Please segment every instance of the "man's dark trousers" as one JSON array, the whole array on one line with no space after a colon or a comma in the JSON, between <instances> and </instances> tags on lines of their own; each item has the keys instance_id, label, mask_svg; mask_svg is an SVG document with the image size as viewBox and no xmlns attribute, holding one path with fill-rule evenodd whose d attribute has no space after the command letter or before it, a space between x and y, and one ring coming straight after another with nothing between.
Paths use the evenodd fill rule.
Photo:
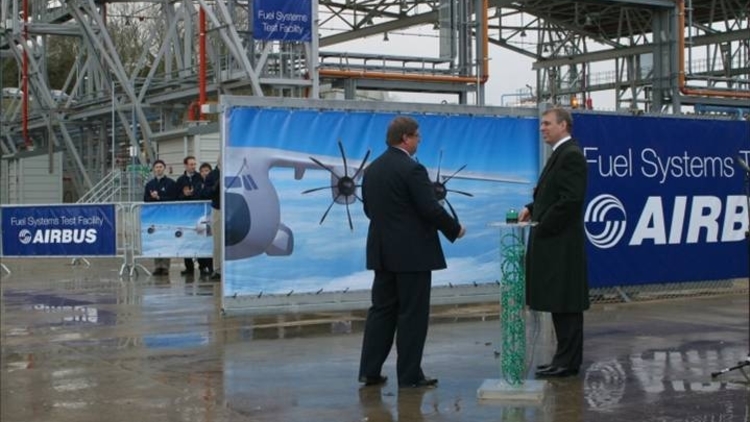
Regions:
<instances>
[{"instance_id":1,"label":"man's dark trousers","mask_svg":"<svg viewBox=\"0 0 750 422\"><path fill-rule=\"evenodd\" d=\"M555 366L578 370L582 364L583 348L583 312L559 313L552 312L552 318L555 329L557 344L556 352L553 358L552 365Z\"/></svg>"},{"instance_id":2,"label":"man's dark trousers","mask_svg":"<svg viewBox=\"0 0 750 422\"><path fill-rule=\"evenodd\" d=\"M392 346L396 326L400 327L396 335L397 359L397 370L400 384L412 383L425 377L421 370L421 359L428 329L431 282L431 272L393 272L376 270L372 290L372 306L368 312L365 331L366 335L363 342L360 376L373 377L380 375L380 370L387 357Z\"/></svg>"}]
</instances>

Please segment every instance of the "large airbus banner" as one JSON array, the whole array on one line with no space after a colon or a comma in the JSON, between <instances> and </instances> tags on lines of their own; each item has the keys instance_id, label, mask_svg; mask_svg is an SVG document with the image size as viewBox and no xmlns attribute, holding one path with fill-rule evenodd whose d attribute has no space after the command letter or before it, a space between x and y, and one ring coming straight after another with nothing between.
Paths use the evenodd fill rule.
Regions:
<instances>
[{"instance_id":1,"label":"large airbus banner","mask_svg":"<svg viewBox=\"0 0 750 422\"><path fill-rule=\"evenodd\" d=\"M744 182L746 173L739 160L750 161L750 122L699 119L578 114L574 116L574 136L581 143L588 165L589 185L585 216L591 287L653 283L716 280L748 276L748 247L744 235L748 228L748 200L745 194Z\"/></svg>"},{"instance_id":2,"label":"large airbus banner","mask_svg":"<svg viewBox=\"0 0 750 422\"><path fill-rule=\"evenodd\" d=\"M2 251L5 256L23 257L46 256L74 257L97 256L116 256L116 229L115 206L111 204L89 205L2 206Z\"/></svg>"},{"instance_id":3,"label":"large airbus banner","mask_svg":"<svg viewBox=\"0 0 750 422\"><path fill-rule=\"evenodd\" d=\"M226 228L223 273L225 296L341 292L370 289L373 275L365 266L366 237L369 222L362 209L360 183L369 163L386 150L385 133L394 113L373 111L236 106L224 110L224 144L222 172L224 187L222 209ZM441 237L449 268L433 272L433 286L446 286L494 283L500 278L499 230L487 224L504 220L506 212L529 202L538 170L538 119L489 115L406 113L418 121L422 138L416 157L426 168L447 211L452 209L467 229L467 235L452 244Z\"/></svg>"}]
</instances>

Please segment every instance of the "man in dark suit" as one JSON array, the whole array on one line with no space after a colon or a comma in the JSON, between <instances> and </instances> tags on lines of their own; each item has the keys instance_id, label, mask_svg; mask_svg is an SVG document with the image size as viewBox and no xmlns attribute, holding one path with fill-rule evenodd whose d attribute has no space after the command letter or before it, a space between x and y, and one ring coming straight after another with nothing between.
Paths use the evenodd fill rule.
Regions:
<instances>
[{"instance_id":1,"label":"man in dark suit","mask_svg":"<svg viewBox=\"0 0 750 422\"><path fill-rule=\"evenodd\" d=\"M209 187L209 176L212 172L212 168L210 164L204 161L199 168L199 174L201 178L198 195L199 200L212 200L213 192L213 186ZM199 266L199 271L202 276L210 276L213 272L213 258L199 258L197 259ZM209 235L213 237L211 233L211 223L209 223L208 229Z\"/></svg>"},{"instance_id":2,"label":"man in dark suit","mask_svg":"<svg viewBox=\"0 0 750 422\"><path fill-rule=\"evenodd\" d=\"M519 220L537 222L530 232L526 262L526 303L534 311L551 312L557 340L557 348L551 363L539 366L535 374L538 378L576 376L582 363L583 349L583 311L589 308L589 294L585 248L584 217L584 200L587 182L587 163L578 142L571 138L572 118L569 112L560 108L553 108L544 113L541 120L541 132L545 142L554 149L540 176L531 202L519 213Z\"/></svg>"},{"instance_id":3,"label":"man in dark suit","mask_svg":"<svg viewBox=\"0 0 750 422\"><path fill-rule=\"evenodd\" d=\"M158 158L154 163L152 168L154 173L154 178L147 183L144 190L143 202L170 201L174 201L178 196L176 184L173 180L164 174L166 167L165 162ZM154 270L152 275L157 276L164 276L169 274L170 258L154 258Z\"/></svg>"},{"instance_id":4,"label":"man in dark suit","mask_svg":"<svg viewBox=\"0 0 750 422\"><path fill-rule=\"evenodd\" d=\"M359 374L359 381L367 385L384 384L388 378L380 374L396 336L398 382L400 387L435 387L438 379L427 378L420 367L428 328L432 270L447 268L438 234L439 230L451 243L464 235L465 229L445 211L437 199L426 169L412 158L420 141L417 122L409 117L397 117L389 124L386 141L388 149L369 165L363 178L362 193L365 213L370 220L367 241L367 268L375 271L371 294L372 302L366 320Z\"/></svg>"},{"instance_id":5,"label":"man in dark suit","mask_svg":"<svg viewBox=\"0 0 750 422\"><path fill-rule=\"evenodd\" d=\"M199 195L203 181L201 175L196 170L197 161L194 156L190 155L185 157L183 161L185 169L184 173L176 180L177 195L177 199L181 201L193 200L197 200L201 199ZM194 261L192 257L184 259L185 269L180 273L191 278L194 274Z\"/></svg>"},{"instance_id":6,"label":"man in dark suit","mask_svg":"<svg viewBox=\"0 0 750 422\"><path fill-rule=\"evenodd\" d=\"M205 197L211 199L211 204L212 208L211 215L211 226L213 242L213 272L210 274L209 279L217 282L221 282L221 268L222 262L221 257L221 253L223 246L223 233L221 203L221 161L221 153L217 159L217 163L213 170L206 176L205 187L203 194Z\"/></svg>"}]
</instances>

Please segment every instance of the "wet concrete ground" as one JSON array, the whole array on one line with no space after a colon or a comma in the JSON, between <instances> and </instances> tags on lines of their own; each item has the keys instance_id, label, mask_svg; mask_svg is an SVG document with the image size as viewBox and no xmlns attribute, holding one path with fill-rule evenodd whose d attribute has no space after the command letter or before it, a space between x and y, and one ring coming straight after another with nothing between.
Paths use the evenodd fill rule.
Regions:
<instances>
[{"instance_id":1,"label":"wet concrete ground","mask_svg":"<svg viewBox=\"0 0 750 422\"><path fill-rule=\"evenodd\" d=\"M4 261L14 273L0 282L1 358L0 414L2 422L69 421L321 421L574 421L733 422L748 421L748 382L741 371L734 371L712 380L710 373L745 360L748 353L748 300L746 294L593 307L586 315L584 366L579 376L549 382L542 404L526 406L476 399L477 389L485 379L499 378L497 309L494 305L434 309L423 366L428 375L441 379L437 390L399 390L393 381L380 388L363 388L356 382L363 313L330 313L260 317L220 317L218 284L207 282L186 283L175 263L170 279L117 280L118 264L97 261L92 268L72 268L62 260ZM530 366L547 361L552 353L551 330L547 318L542 318L529 345ZM390 356L383 373L395 379L395 356Z\"/></svg>"}]
</instances>

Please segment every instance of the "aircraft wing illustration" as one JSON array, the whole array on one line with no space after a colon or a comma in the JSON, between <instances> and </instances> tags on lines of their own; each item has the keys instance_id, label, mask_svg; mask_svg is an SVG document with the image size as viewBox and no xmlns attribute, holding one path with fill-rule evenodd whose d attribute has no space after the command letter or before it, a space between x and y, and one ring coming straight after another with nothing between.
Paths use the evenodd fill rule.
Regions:
<instances>
[{"instance_id":1,"label":"aircraft wing illustration","mask_svg":"<svg viewBox=\"0 0 750 422\"><path fill-rule=\"evenodd\" d=\"M296 180L301 180L304 176L306 170L311 169L325 169L331 172L335 172L339 170L341 174L347 173L349 177L354 176L357 170L365 160L348 160L342 152L342 157L324 156L293 151L269 148L247 148L252 150L251 156L247 157L250 165L257 165L268 169L276 167L289 168L294 169L294 176ZM361 177L362 170L356 177ZM365 156L370 156L368 152Z\"/></svg>"},{"instance_id":2,"label":"aircraft wing illustration","mask_svg":"<svg viewBox=\"0 0 750 422\"><path fill-rule=\"evenodd\" d=\"M327 170L331 175L331 180L329 185L306 190L301 193L305 194L320 191L330 190L333 199L320 220L321 225L334 204L346 205L349 227L353 230L349 205L354 203L358 199L362 200L358 194L359 182L367 167L371 150L367 151L362 160L348 160L343 144L339 140L338 145L341 154L341 158L335 157L305 154L297 152L266 148L257 148L257 155L249 161L261 160L263 166L267 169L274 167L289 167L295 170L295 179L299 180L303 178L307 169ZM457 179L504 183L529 184L528 180L503 176L491 173L463 171L467 165L462 166L455 170L441 170L443 152L441 149L436 168L427 168L428 174L433 184L437 198L442 203L447 204L454 218L458 218L446 195L451 192L465 196L472 197L472 193L448 188L447 183L452 179Z\"/></svg>"},{"instance_id":3,"label":"aircraft wing illustration","mask_svg":"<svg viewBox=\"0 0 750 422\"><path fill-rule=\"evenodd\" d=\"M177 237L181 237L185 231L193 231L200 235L211 236L212 232L209 221L205 216L198 221L197 225L176 225L154 224L149 225L144 229L148 235L153 234L158 231L173 231L176 238Z\"/></svg>"},{"instance_id":4,"label":"aircraft wing illustration","mask_svg":"<svg viewBox=\"0 0 750 422\"><path fill-rule=\"evenodd\" d=\"M521 184L528 184L532 182L525 179L502 177L490 173L472 172L469 171L456 174L451 177L451 175L441 175L441 179L445 180L450 178L455 179L471 180L482 181L506 183Z\"/></svg>"},{"instance_id":5,"label":"aircraft wing illustration","mask_svg":"<svg viewBox=\"0 0 750 422\"><path fill-rule=\"evenodd\" d=\"M156 224L152 224L148 226L149 228L160 229L181 230L196 230L196 226L184 225L182 226L178 225L172 225Z\"/></svg>"},{"instance_id":6,"label":"aircraft wing illustration","mask_svg":"<svg viewBox=\"0 0 750 422\"><path fill-rule=\"evenodd\" d=\"M367 168L366 160L369 156L369 150L364 160L354 160L347 158L342 151L342 157L325 156L271 148L252 148L254 157L249 159L250 162L261 164L266 168L280 167L293 168L296 180L301 180L304 176L306 170L311 169L321 170L322 168L332 171L342 170L341 175L346 167L349 178L355 175L360 178ZM529 180L503 176L493 173L462 171L465 165L456 171L444 170L440 175L441 183L450 178L505 183L526 184L531 183ZM440 168L426 168L432 179L436 179L435 174L441 172ZM356 174L360 166L362 166L360 173Z\"/></svg>"}]
</instances>

